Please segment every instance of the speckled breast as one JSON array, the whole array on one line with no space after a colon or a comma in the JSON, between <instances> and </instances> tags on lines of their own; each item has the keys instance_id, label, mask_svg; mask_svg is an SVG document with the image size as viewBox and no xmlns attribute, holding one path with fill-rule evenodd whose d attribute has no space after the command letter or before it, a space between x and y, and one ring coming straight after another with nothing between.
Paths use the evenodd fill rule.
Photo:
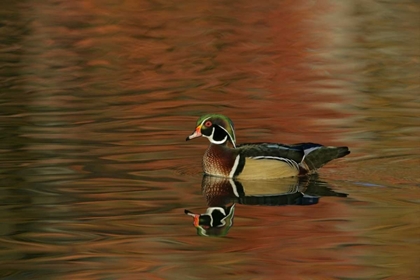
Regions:
<instances>
[{"instance_id":1,"label":"speckled breast","mask_svg":"<svg viewBox=\"0 0 420 280\"><path fill-rule=\"evenodd\" d=\"M228 177L234 163L234 158L232 152L230 152L228 148L220 145L211 144L204 154L203 161L203 168L205 173L207 174L224 177Z\"/></svg>"}]
</instances>

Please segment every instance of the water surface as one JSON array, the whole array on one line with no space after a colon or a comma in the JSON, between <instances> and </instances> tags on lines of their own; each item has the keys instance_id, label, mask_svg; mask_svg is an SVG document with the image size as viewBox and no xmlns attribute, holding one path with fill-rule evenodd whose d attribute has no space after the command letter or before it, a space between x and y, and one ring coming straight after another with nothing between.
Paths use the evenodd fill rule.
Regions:
<instances>
[{"instance_id":1,"label":"water surface","mask_svg":"<svg viewBox=\"0 0 420 280\"><path fill-rule=\"evenodd\" d=\"M4 279L415 279L419 276L420 128L419 72L420 46L419 4L415 1L348 1L341 3L326 1L274 1L258 2L245 0L233 2L201 1L45 1L0 3L0 276ZM202 189L201 158L208 142L204 139L185 142L199 116L208 112L222 113L234 120L238 143L267 141L289 143L311 141L331 145L348 145L352 152L349 156L329 164L307 185L281 181L263 186L274 198L261 201L250 197L256 184L242 183L248 198L223 200L228 205L235 203L231 227L217 237L199 236L184 208L196 213L205 213L207 208L220 203ZM306 204L292 195L300 191L320 199Z\"/></svg>"}]
</instances>

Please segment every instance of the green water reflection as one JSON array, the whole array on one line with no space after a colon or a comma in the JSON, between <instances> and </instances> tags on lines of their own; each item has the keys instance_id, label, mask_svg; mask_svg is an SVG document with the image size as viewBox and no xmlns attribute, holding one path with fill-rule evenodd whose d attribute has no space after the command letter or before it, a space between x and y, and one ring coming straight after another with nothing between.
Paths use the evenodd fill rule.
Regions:
<instances>
[{"instance_id":1,"label":"green water reflection","mask_svg":"<svg viewBox=\"0 0 420 280\"><path fill-rule=\"evenodd\" d=\"M47 1L2 1L0 8L0 277L7 279L274 279L413 279L418 278L419 240L419 157L420 129L419 74L420 40L418 18L420 7L418 1L316 1L277 1L259 2L244 0L234 2L202 1L190 2L178 1ZM323 168L315 182L320 199L315 205L275 207L243 204L235 198L234 223L224 238L199 238L183 209L202 214L209 205L202 193L201 158L207 142L203 140L185 145L184 140L198 116L210 112L225 114L234 119L238 143L265 141L287 143L309 142L350 146L352 154ZM327 192L345 194L349 196L329 196Z\"/></svg>"}]
</instances>

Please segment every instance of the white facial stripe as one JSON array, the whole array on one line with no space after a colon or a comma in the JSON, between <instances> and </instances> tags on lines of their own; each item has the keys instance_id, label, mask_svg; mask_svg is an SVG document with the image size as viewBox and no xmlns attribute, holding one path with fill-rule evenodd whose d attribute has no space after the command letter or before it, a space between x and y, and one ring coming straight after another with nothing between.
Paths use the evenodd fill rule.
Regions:
<instances>
[{"instance_id":1,"label":"white facial stripe","mask_svg":"<svg viewBox=\"0 0 420 280\"><path fill-rule=\"evenodd\" d=\"M230 124L231 130L233 133L233 137L235 137L234 134L234 132L235 134L234 129L231 123ZM233 139L231 138L233 144L235 147L235 140L237 139Z\"/></svg>"},{"instance_id":2,"label":"white facial stripe","mask_svg":"<svg viewBox=\"0 0 420 280\"><path fill-rule=\"evenodd\" d=\"M203 134L204 137L208 138L211 143L218 144L222 144L226 142L227 141L227 137L229 136L226 136L223 140L219 141L214 140L213 137L215 130L215 129L213 126L212 133L210 136L207 136Z\"/></svg>"},{"instance_id":3,"label":"white facial stripe","mask_svg":"<svg viewBox=\"0 0 420 280\"><path fill-rule=\"evenodd\" d=\"M213 136L215 129L213 126L212 133L210 136L208 136L204 134L202 135L205 137L209 139L211 143L212 142L213 143L214 139L213 141Z\"/></svg>"},{"instance_id":4,"label":"white facial stripe","mask_svg":"<svg viewBox=\"0 0 420 280\"><path fill-rule=\"evenodd\" d=\"M202 135L203 136L209 139L210 141L211 142L215 144L223 144L227 139L228 136L232 143L234 148L236 148L236 146L235 139L233 139L228 131L223 127L219 125L217 125L221 128L226 132L227 136L221 141L217 141L213 139L213 135L214 135L215 128L213 127L212 133L210 136ZM208 117L201 122L200 126L203 126L205 122L211 118L212 117ZM230 124L232 131L234 131L232 125Z\"/></svg>"},{"instance_id":5,"label":"white facial stripe","mask_svg":"<svg viewBox=\"0 0 420 280\"><path fill-rule=\"evenodd\" d=\"M226 214L225 210L221 207L209 207L208 209L207 207L206 214L207 214L211 216L211 215L213 212L213 211L217 210L221 212L223 215L227 215Z\"/></svg>"},{"instance_id":6,"label":"white facial stripe","mask_svg":"<svg viewBox=\"0 0 420 280\"><path fill-rule=\"evenodd\" d=\"M202 126L205 122L211 118L212 117L209 117L205 119L201 122L200 126Z\"/></svg>"},{"instance_id":7,"label":"white facial stripe","mask_svg":"<svg viewBox=\"0 0 420 280\"><path fill-rule=\"evenodd\" d=\"M219 127L223 129L229 137L230 138L232 143L234 147L235 149L236 147L234 139L232 139L232 138L227 130L223 127L219 125Z\"/></svg>"},{"instance_id":8,"label":"white facial stripe","mask_svg":"<svg viewBox=\"0 0 420 280\"><path fill-rule=\"evenodd\" d=\"M226 214L225 210L221 207L209 207L206 211L206 213L204 213L210 217L210 226L213 227L214 225L214 219L212 213L217 210L221 212L225 217L226 215ZM222 221L222 227L225 223L222 218L221 223Z\"/></svg>"},{"instance_id":9,"label":"white facial stripe","mask_svg":"<svg viewBox=\"0 0 420 280\"><path fill-rule=\"evenodd\" d=\"M233 222L233 214L235 209L234 210L235 204L233 204L230 209L229 214L222 220L224 220L229 216L231 216L232 218L230 220L229 226L232 226Z\"/></svg>"},{"instance_id":10,"label":"white facial stripe","mask_svg":"<svg viewBox=\"0 0 420 280\"><path fill-rule=\"evenodd\" d=\"M210 136L210 139L214 141L213 137L214 135L215 129L213 126L212 131L212 132Z\"/></svg>"},{"instance_id":11,"label":"white facial stripe","mask_svg":"<svg viewBox=\"0 0 420 280\"><path fill-rule=\"evenodd\" d=\"M213 138L208 138L211 140L209 141L215 144L222 144L226 142L227 140L227 135L223 140L219 141L214 140Z\"/></svg>"}]
</instances>

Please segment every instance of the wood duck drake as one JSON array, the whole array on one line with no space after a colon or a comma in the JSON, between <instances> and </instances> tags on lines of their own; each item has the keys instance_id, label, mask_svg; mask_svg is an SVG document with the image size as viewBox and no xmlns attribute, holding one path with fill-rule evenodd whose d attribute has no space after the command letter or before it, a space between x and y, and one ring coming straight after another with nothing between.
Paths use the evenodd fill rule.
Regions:
<instances>
[{"instance_id":1,"label":"wood duck drake","mask_svg":"<svg viewBox=\"0 0 420 280\"><path fill-rule=\"evenodd\" d=\"M334 159L342 157L350 153L348 147L339 147L325 146L313 143L302 143L289 145L274 143L252 143L237 145L232 121L226 116L218 114L208 114L199 118L196 124L196 129L191 135L186 138L187 141L201 136L209 139L210 144L203 157L203 165L204 173L210 175L228 178L247 179L267 179L297 176L305 175L315 173L317 169Z\"/></svg>"}]
</instances>

